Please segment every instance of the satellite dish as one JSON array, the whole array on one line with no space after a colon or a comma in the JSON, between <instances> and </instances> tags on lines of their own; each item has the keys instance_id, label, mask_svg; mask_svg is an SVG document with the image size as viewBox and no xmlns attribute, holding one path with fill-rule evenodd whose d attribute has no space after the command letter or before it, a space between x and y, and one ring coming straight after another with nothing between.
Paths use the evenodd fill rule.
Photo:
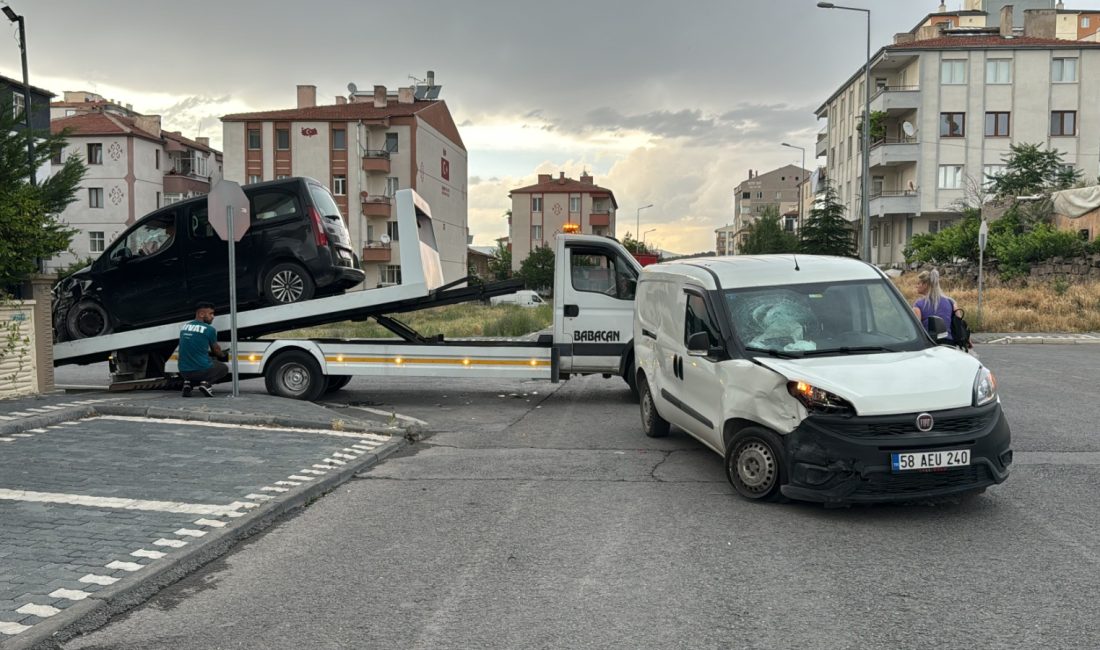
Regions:
<instances>
[{"instance_id":1,"label":"satellite dish","mask_svg":"<svg viewBox=\"0 0 1100 650\"><path fill-rule=\"evenodd\" d=\"M906 136L913 137L915 133L915 129L913 125L909 121L905 121L902 125L902 129Z\"/></svg>"},{"instance_id":2,"label":"satellite dish","mask_svg":"<svg viewBox=\"0 0 1100 650\"><path fill-rule=\"evenodd\" d=\"M353 94L357 92L358 91L357 87L355 83L349 83L347 86L349 92Z\"/></svg>"},{"instance_id":3,"label":"satellite dish","mask_svg":"<svg viewBox=\"0 0 1100 650\"><path fill-rule=\"evenodd\" d=\"M384 244L389 244L391 241L391 237L387 234L382 234L380 237L380 241Z\"/></svg>"}]
</instances>

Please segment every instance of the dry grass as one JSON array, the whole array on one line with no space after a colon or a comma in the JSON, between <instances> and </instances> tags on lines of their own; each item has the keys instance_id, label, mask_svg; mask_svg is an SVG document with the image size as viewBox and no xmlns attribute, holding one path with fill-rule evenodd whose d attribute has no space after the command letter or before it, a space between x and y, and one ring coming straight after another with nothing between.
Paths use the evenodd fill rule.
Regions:
<instances>
[{"instance_id":1,"label":"dry grass","mask_svg":"<svg viewBox=\"0 0 1100 650\"><path fill-rule=\"evenodd\" d=\"M427 309L395 316L423 335L428 336L442 334L446 338L459 338L488 336L499 337L516 337L543 329L552 322L552 312L549 305L533 308L525 308L512 305L494 306L478 303L467 303ZM293 331L278 335L282 338L395 338L391 332L371 320L364 322L344 322Z\"/></svg>"},{"instance_id":2,"label":"dry grass","mask_svg":"<svg viewBox=\"0 0 1100 650\"><path fill-rule=\"evenodd\" d=\"M977 304L977 286L944 279L941 284L944 292L966 311L966 318L973 332L1100 332L1100 282L1069 284L1062 282L1034 283L1029 286L1010 285L994 281L983 288L982 319L979 323ZM911 304L917 299L916 285L917 272L909 272L894 281Z\"/></svg>"}]
</instances>

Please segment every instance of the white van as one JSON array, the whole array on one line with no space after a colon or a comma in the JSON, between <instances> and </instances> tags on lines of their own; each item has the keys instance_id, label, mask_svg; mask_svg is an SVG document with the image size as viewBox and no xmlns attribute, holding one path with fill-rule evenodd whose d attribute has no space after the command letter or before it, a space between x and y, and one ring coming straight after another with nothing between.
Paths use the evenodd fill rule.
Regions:
<instances>
[{"instance_id":1,"label":"white van","mask_svg":"<svg viewBox=\"0 0 1100 650\"><path fill-rule=\"evenodd\" d=\"M633 338L644 433L652 437L667 435L671 424L679 427L725 458L726 476L739 494L753 500L785 497L831 504L921 499L976 492L1005 481L1012 459L1010 430L1001 409L993 375L976 358L956 349L936 344L892 283L875 267L853 259L812 256L773 255L696 259L648 266L639 274ZM932 325L938 336L946 327L937 317Z\"/></svg>"},{"instance_id":2,"label":"white van","mask_svg":"<svg viewBox=\"0 0 1100 650\"><path fill-rule=\"evenodd\" d=\"M521 290L514 293L490 298L490 304L494 306L503 305L517 305L523 307L534 308L542 305L547 304L534 290Z\"/></svg>"}]
</instances>

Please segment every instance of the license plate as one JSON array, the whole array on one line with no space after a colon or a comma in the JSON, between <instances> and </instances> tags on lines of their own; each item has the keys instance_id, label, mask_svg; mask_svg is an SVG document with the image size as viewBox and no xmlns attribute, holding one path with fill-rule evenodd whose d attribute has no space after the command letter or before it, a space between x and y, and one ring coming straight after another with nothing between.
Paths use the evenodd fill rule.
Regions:
<instances>
[{"instance_id":1,"label":"license plate","mask_svg":"<svg viewBox=\"0 0 1100 650\"><path fill-rule=\"evenodd\" d=\"M964 449L960 450L951 450L905 453L891 453L892 472L898 472L916 470L927 470L966 466L970 465L970 450Z\"/></svg>"}]
</instances>

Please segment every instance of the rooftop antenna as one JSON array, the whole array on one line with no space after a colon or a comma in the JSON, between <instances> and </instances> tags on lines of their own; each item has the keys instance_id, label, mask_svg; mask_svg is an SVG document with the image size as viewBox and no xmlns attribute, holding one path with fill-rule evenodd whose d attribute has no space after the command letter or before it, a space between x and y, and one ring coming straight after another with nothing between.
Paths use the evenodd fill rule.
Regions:
<instances>
[{"instance_id":1,"label":"rooftop antenna","mask_svg":"<svg viewBox=\"0 0 1100 650\"><path fill-rule=\"evenodd\" d=\"M792 252L792 256L794 260L795 266L795 271L800 271L800 269L797 260L797 255L793 253Z\"/></svg>"}]
</instances>

